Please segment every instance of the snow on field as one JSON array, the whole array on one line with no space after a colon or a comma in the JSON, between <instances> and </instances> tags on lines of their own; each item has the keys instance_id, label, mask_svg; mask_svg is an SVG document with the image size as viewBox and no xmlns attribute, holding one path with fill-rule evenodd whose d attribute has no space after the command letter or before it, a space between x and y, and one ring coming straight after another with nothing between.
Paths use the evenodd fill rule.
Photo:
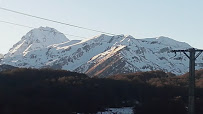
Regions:
<instances>
[{"instance_id":1,"label":"snow on field","mask_svg":"<svg viewBox=\"0 0 203 114\"><path fill-rule=\"evenodd\" d=\"M97 112L97 114L134 114L133 109L133 107L124 107L120 108L109 108L105 110L107 111L101 112Z\"/></svg>"}]
</instances>

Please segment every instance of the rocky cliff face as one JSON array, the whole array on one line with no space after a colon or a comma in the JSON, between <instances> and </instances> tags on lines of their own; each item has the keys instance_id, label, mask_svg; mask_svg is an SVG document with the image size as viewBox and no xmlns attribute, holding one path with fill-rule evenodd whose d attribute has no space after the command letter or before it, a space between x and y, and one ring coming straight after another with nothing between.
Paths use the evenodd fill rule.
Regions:
<instances>
[{"instance_id":1,"label":"rocky cliff face","mask_svg":"<svg viewBox=\"0 0 203 114\"><path fill-rule=\"evenodd\" d=\"M188 44L183 42L176 41L172 39L166 37L162 37L141 39L136 39L131 36L126 36L122 35L112 36L103 35L97 36L93 38L80 41L81 40L77 40L69 41L63 34L58 32L54 29L46 28L39 28L33 30L25 36L16 44L11 49L5 57L1 62L1 64L7 64L12 65L18 67L23 67L42 68L46 67L50 68L67 70L89 74L87 75L91 76L104 77L115 74L136 72L139 71L143 71L162 70L167 72L171 72L179 75L184 73L188 71L188 59L182 54L177 54L177 56L173 53L169 53L170 50L175 49L187 49L192 47ZM201 55L198 59L196 63L197 64L196 68L199 69L203 67L202 62L203 59ZM43 31L44 29L45 29L49 31Z\"/></svg>"}]
</instances>

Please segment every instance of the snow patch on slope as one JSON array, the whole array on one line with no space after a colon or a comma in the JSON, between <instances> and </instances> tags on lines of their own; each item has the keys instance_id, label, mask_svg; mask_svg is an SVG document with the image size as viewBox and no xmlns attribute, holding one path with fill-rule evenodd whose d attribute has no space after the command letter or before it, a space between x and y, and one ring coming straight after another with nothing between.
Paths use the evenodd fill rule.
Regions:
<instances>
[{"instance_id":1,"label":"snow patch on slope","mask_svg":"<svg viewBox=\"0 0 203 114\"><path fill-rule=\"evenodd\" d=\"M133 107L124 107L120 108L107 108L106 111L102 112L97 112L97 114L134 114Z\"/></svg>"}]
</instances>

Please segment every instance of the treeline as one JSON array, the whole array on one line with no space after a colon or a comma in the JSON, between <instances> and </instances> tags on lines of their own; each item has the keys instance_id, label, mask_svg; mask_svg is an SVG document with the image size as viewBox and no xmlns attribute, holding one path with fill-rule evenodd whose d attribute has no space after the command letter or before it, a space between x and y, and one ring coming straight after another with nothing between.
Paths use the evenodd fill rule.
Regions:
<instances>
[{"instance_id":1,"label":"treeline","mask_svg":"<svg viewBox=\"0 0 203 114\"><path fill-rule=\"evenodd\" d=\"M166 73L162 71L151 71L147 72L139 72L130 74L116 75L108 77L111 79L118 80L126 80L132 83L137 84L147 85L149 87L143 89L143 88L137 93L142 95L141 96L139 100L141 101L141 104L135 107L135 111L139 114L147 114L151 113L162 114L187 114L188 108L188 79L189 73L187 73L181 76L177 76L174 74L170 73ZM196 114L200 114L203 113L203 109L201 108L203 105L203 70L200 70L195 72L196 82L196 88L195 92L196 98L196 102L195 106L196 110Z\"/></svg>"},{"instance_id":2,"label":"treeline","mask_svg":"<svg viewBox=\"0 0 203 114\"><path fill-rule=\"evenodd\" d=\"M132 74L124 75L118 75L103 79L95 78L89 78L87 75L78 73L60 70L40 69L42 70L32 69L13 69L15 70L0 72L0 114L46 114L68 114L77 112L88 113L95 113L109 107L113 107L134 106L136 114L146 114L150 113L163 114L187 114L187 107L188 94L187 85L187 75L177 77L170 73L165 73L160 71L146 72L141 72ZM202 114L203 110L200 107L203 106L203 102L202 75L202 71L199 71L197 77L198 87L196 91L197 98L196 99L197 103L196 106L197 114Z\"/></svg>"}]
</instances>

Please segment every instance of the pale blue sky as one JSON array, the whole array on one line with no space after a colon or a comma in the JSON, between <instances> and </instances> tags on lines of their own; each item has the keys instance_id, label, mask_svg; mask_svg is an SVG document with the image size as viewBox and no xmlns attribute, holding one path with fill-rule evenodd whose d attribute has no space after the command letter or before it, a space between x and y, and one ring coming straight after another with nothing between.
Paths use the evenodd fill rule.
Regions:
<instances>
[{"instance_id":1,"label":"pale blue sky","mask_svg":"<svg viewBox=\"0 0 203 114\"><path fill-rule=\"evenodd\" d=\"M139 39L149 37L167 36L176 40L186 42L195 47L203 49L203 0L0 0L0 7L2 7L13 10L47 18L81 26L94 29L117 34L131 35ZM35 27L37 28L41 26L47 26L55 28L61 32L85 37L89 38L100 34L93 32L57 24L16 14L0 10L0 21L6 21ZM2 23L0 22L0 53L7 53L9 49L18 41L31 29ZM76 39L81 39L74 37L67 36L70 40Z\"/></svg>"}]
</instances>

